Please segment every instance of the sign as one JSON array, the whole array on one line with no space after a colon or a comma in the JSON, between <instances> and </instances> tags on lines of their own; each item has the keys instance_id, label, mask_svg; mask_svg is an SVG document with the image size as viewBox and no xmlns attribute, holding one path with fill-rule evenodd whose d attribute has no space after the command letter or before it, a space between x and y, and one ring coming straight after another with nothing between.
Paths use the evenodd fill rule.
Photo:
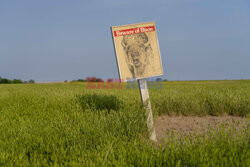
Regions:
<instances>
[{"instance_id":1,"label":"sign","mask_svg":"<svg viewBox=\"0 0 250 167\"><path fill-rule=\"evenodd\" d=\"M157 143L157 138L155 129L154 124L153 117L146 78L156 76L163 75L162 63L160 54L158 41L155 24L154 22L149 22L145 23L133 24L121 26L112 26L111 29L113 40L119 72L120 79L123 81L127 81L131 79L137 79L141 97L141 100L146 110L147 123L149 139Z\"/></svg>"},{"instance_id":2,"label":"sign","mask_svg":"<svg viewBox=\"0 0 250 167\"><path fill-rule=\"evenodd\" d=\"M152 77L156 76L163 75L162 63L160 54L158 41L155 24L154 22L149 22L145 23L133 24L128 25L118 26L112 26L111 28L116 57L119 71L119 75L121 80L126 81L129 79L134 78L138 79Z\"/></svg>"}]
</instances>

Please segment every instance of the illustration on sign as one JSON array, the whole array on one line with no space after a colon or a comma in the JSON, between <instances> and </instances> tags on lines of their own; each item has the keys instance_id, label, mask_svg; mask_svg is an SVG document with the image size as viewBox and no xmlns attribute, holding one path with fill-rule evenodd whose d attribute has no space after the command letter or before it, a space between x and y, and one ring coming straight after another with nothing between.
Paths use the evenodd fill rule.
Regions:
<instances>
[{"instance_id":1,"label":"illustration on sign","mask_svg":"<svg viewBox=\"0 0 250 167\"><path fill-rule=\"evenodd\" d=\"M162 75L163 73L161 59L159 49L158 41L156 33L156 30L154 22L146 23L137 24L122 26L115 26L111 27L115 49L117 60L119 70L120 78L125 81L129 78L134 78L138 79Z\"/></svg>"}]
</instances>

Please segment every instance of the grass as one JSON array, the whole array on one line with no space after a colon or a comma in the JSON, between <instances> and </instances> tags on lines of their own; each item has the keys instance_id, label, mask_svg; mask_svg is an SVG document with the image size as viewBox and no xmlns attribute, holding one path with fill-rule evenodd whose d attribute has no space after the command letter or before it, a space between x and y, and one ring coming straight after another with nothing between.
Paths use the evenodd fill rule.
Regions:
<instances>
[{"instance_id":1,"label":"grass","mask_svg":"<svg viewBox=\"0 0 250 167\"><path fill-rule=\"evenodd\" d=\"M152 98L155 109L159 114L180 115L217 115L215 116L224 115L247 116L250 112L250 80L243 80L241 81L213 81L179 82L168 82L167 85L164 85L164 89L152 92Z\"/></svg>"},{"instance_id":2,"label":"grass","mask_svg":"<svg viewBox=\"0 0 250 167\"><path fill-rule=\"evenodd\" d=\"M146 118L141 104L138 90L131 89L93 90L85 89L86 83L64 83L60 84L36 84L14 85L0 85L0 166L248 166L250 154L250 129L237 130L233 128L227 130L223 127L216 131L212 131L206 136L195 135L176 138L174 134L168 134L164 142L159 145L150 142L147 138ZM152 107L155 116L163 114L176 115L233 115L249 117L250 111L249 103L250 95L250 80L240 81L199 81L165 82L162 89L150 89L150 95Z\"/></svg>"}]
</instances>

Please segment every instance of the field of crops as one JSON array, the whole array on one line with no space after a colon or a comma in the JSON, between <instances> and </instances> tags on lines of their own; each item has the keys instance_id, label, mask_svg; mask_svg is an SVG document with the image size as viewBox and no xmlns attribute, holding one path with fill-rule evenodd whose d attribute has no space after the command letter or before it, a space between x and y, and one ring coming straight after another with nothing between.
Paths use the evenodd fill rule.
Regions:
<instances>
[{"instance_id":1,"label":"field of crops","mask_svg":"<svg viewBox=\"0 0 250 167\"><path fill-rule=\"evenodd\" d=\"M174 133L166 134L166 138L159 143L153 143L147 139L147 132L145 112L141 105L139 89L127 89L127 85L123 83L123 89L86 89L86 83L71 83L33 84L0 85L0 166L250 166L250 128L237 129L233 127L222 126L203 135L198 135L179 136ZM231 115L249 118L250 114L250 80L241 80L237 81L187 81L163 82L162 88L149 90L154 118L167 114L173 116L180 115L190 116L195 115L203 116L208 115Z\"/></svg>"}]
</instances>

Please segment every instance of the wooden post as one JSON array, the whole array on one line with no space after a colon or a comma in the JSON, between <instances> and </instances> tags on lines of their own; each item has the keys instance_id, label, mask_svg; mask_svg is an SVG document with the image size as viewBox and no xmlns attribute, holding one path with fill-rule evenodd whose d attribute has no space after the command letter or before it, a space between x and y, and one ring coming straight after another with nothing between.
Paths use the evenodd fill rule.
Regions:
<instances>
[{"instance_id":1,"label":"wooden post","mask_svg":"<svg viewBox=\"0 0 250 167\"><path fill-rule=\"evenodd\" d=\"M149 97L148 87L147 84L147 80L145 79L138 79L138 83L140 91L141 99L144 106L147 112L146 114L147 118L148 135L149 135L150 140L157 142L157 140L154 124L153 116L152 112L151 105Z\"/></svg>"}]
</instances>

